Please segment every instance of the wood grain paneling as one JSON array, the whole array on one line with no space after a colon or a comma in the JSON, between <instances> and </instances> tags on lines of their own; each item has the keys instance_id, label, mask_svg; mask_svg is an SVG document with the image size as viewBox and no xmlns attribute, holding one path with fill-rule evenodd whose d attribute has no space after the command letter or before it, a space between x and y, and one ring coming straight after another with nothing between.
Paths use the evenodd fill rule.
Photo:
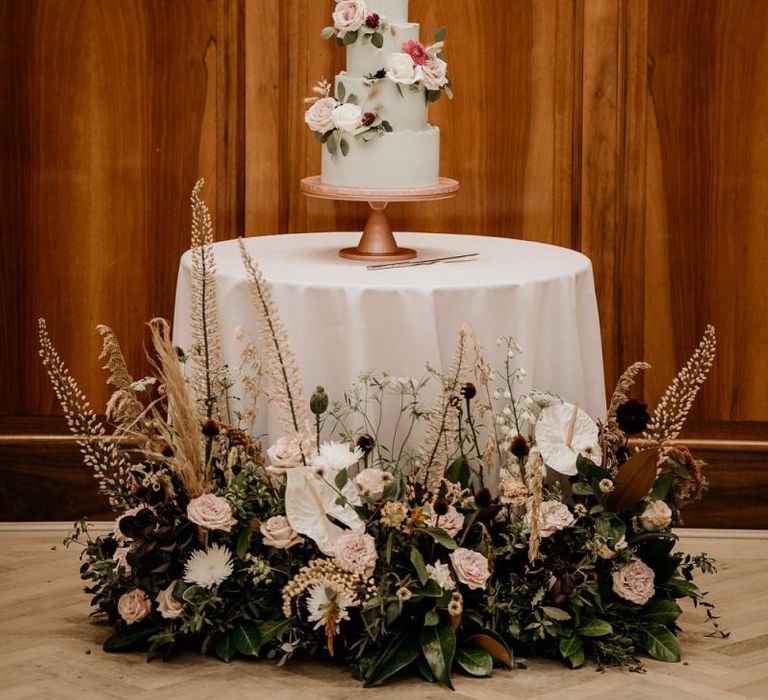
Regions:
<instances>
[{"instance_id":1,"label":"wood grain paneling","mask_svg":"<svg viewBox=\"0 0 768 700\"><path fill-rule=\"evenodd\" d=\"M761 283L768 260L768 26L761 3L745 0L492 0L481 3L449 0L411 0L411 15L427 40L442 23L449 25L447 51L457 99L433 105L430 118L442 131L442 173L461 180L461 194L451 201L391 206L395 228L517 237L579 248L592 258L601 313L607 384L629 363L643 357L654 365L637 389L653 404L710 322L718 328L720 358L696 408L688 434L724 440L768 441L767 299ZM188 193L197 177L204 176L219 238L311 230L358 230L366 205L305 199L297 190L301 177L320 172L320 149L302 122L303 99L320 77L331 78L344 67L344 53L318 37L332 6L331 0L29 0L1 0L0 189L0 433L49 433L57 408L36 358L35 318L48 316L53 338L98 409L106 398L93 325L107 322L124 338L128 358L137 375L143 367L143 322L154 315L170 315L178 256L188 246ZM768 451L759 447L747 452L724 443L708 451L713 487L710 499L691 511L690 524L768 527L768 505L749 493L763 488L768 472ZM19 494L34 498L35 471L43 468L45 483L76 495L61 500L67 516L97 507L83 499L81 473L69 467L72 451L59 453L42 438L35 444L0 445L0 499L17 518L35 511Z\"/></svg>"}]
</instances>

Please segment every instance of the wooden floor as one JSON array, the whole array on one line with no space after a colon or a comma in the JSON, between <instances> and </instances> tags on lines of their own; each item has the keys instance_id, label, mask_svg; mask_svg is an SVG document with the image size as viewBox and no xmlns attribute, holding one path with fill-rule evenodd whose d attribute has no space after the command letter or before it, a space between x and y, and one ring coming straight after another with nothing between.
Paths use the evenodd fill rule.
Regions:
<instances>
[{"instance_id":1,"label":"wooden floor","mask_svg":"<svg viewBox=\"0 0 768 700\"><path fill-rule=\"evenodd\" d=\"M189 654L167 663L146 663L142 654L106 655L99 647L108 629L88 621L88 602L78 576L78 552L61 546L62 532L47 528L19 531L0 525L0 698L81 698L184 698L257 698L301 700L345 700L357 697L417 699L449 698L516 699L538 698L664 700L748 698L768 698L768 533L744 532L693 531L683 536L683 547L690 551L706 551L718 558L719 574L701 581L719 607L723 626L732 633L728 640L708 638L705 615L689 606L681 618L684 661L678 665L648 661L644 674L615 670L599 673L592 668L570 671L555 663L530 660L527 670L498 671L492 679L478 681L457 676L455 694L410 678L366 692L341 668L309 662L294 663L280 669L268 662L235 661L231 665Z\"/></svg>"}]
</instances>

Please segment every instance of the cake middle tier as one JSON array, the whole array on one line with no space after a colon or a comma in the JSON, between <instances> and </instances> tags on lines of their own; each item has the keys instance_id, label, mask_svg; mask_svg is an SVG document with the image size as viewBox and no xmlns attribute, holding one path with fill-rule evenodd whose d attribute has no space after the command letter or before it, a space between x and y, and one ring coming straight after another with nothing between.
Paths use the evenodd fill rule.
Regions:
<instances>
[{"instance_id":1,"label":"cake middle tier","mask_svg":"<svg viewBox=\"0 0 768 700\"><path fill-rule=\"evenodd\" d=\"M398 91L398 85L387 78L371 82L342 72L336 78L335 94L339 95L339 84L343 84L347 96L354 94L358 99L358 103L364 112L375 112L383 121L388 121L394 131L410 130L417 131L428 128L428 106L423 86L414 87L403 85Z\"/></svg>"},{"instance_id":2,"label":"cake middle tier","mask_svg":"<svg viewBox=\"0 0 768 700\"><path fill-rule=\"evenodd\" d=\"M375 73L385 67L387 59L391 54L402 52L403 44L408 41L417 41L419 37L419 23L408 23L406 24L392 24L383 34L383 47L379 49L369 42L364 44L360 40L347 46L347 73L361 77Z\"/></svg>"},{"instance_id":3,"label":"cake middle tier","mask_svg":"<svg viewBox=\"0 0 768 700\"><path fill-rule=\"evenodd\" d=\"M440 136L438 126L430 126L422 131L403 131L386 133L366 143L352 137L347 138L349 149L346 157L340 154L332 155L323 147L321 177L324 184L338 187L388 189L417 188L437 185L439 178Z\"/></svg>"}]
</instances>

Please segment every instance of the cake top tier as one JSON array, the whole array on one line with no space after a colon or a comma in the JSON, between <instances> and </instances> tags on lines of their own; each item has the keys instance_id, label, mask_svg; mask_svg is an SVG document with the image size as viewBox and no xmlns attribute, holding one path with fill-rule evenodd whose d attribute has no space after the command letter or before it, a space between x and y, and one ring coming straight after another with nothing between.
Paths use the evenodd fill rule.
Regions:
<instances>
[{"instance_id":1,"label":"cake top tier","mask_svg":"<svg viewBox=\"0 0 768 700\"><path fill-rule=\"evenodd\" d=\"M371 13L376 13L386 18L391 23L406 23L408 19L409 0L366 0L368 8Z\"/></svg>"}]
</instances>

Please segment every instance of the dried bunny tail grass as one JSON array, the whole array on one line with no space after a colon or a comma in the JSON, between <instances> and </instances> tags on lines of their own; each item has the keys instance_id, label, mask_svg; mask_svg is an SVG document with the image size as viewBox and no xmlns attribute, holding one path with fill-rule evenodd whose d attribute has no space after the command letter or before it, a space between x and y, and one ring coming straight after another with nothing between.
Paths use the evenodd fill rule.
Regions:
<instances>
[{"instance_id":1,"label":"dried bunny tail grass","mask_svg":"<svg viewBox=\"0 0 768 700\"><path fill-rule=\"evenodd\" d=\"M443 376L440 390L426 426L423 439L418 451L417 459L418 469L416 478L430 492L436 493L444 474L446 461L450 455L451 450L448 427L451 405L451 398L457 395L462 381L467 372L467 339L471 331L463 325L459 331L452 363L447 374Z\"/></svg>"},{"instance_id":2,"label":"dried bunny tail grass","mask_svg":"<svg viewBox=\"0 0 768 700\"><path fill-rule=\"evenodd\" d=\"M637 375L642 371L650 369L651 365L645 362L635 362L626 369L620 377L611 399L608 410L604 430L605 439L609 447L614 448L618 446L623 440L623 434L618 425L617 420L617 409L629 399L628 393L630 388L634 385Z\"/></svg>"},{"instance_id":3,"label":"dried bunny tail grass","mask_svg":"<svg viewBox=\"0 0 768 700\"><path fill-rule=\"evenodd\" d=\"M474 332L470 330L470 340L473 350L473 371L475 379L483 390L485 403L478 402L480 415L484 417L486 413L490 412L492 432L488 437L483 453L483 460L488 476L492 474L494 467L494 456L501 458L500 438L498 433L497 416L491 394L492 394L490 386L493 375L493 370L490 364L485 359L483 348ZM501 465L500 460L495 475L498 480L498 475Z\"/></svg>"},{"instance_id":4,"label":"dried bunny tail grass","mask_svg":"<svg viewBox=\"0 0 768 700\"><path fill-rule=\"evenodd\" d=\"M106 436L105 428L91 408L85 396L70 373L53 345L48 332L45 320L41 318L38 322L40 348L39 354L46 370L71 432L77 437L85 465L92 468L99 485L99 492L105 494L115 509L128 509L133 503L130 470L130 464L119 452L117 444Z\"/></svg>"},{"instance_id":5,"label":"dried bunny tail grass","mask_svg":"<svg viewBox=\"0 0 768 700\"><path fill-rule=\"evenodd\" d=\"M311 448L305 439L308 434L310 423L308 410L296 359L271 294L271 290L260 270L246 250L241 237L238 241L243 262L247 272L252 304L259 320L264 369L269 385L267 395L270 402L277 408L279 417L287 433L302 436L302 457L306 464L306 456Z\"/></svg>"},{"instance_id":6,"label":"dried bunny tail grass","mask_svg":"<svg viewBox=\"0 0 768 700\"><path fill-rule=\"evenodd\" d=\"M216 298L216 270L213 249L213 231L210 213L206 204L199 196L205 181L201 178L194 186L191 196L192 219L191 234L192 273L191 286L190 320L192 343L189 354L191 372L190 379L197 396L197 414L199 419L219 418L223 412L219 403L224 375Z\"/></svg>"},{"instance_id":7,"label":"dried bunny tail grass","mask_svg":"<svg viewBox=\"0 0 768 700\"><path fill-rule=\"evenodd\" d=\"M539 528L539 517L542 500L543 482L542 468L543 464L542 457L537 449L530 454L525 468L528 484L531 493L528 508L530 526L528 557L530 564L538 558L541 539Z\"/></svg>"},{"instance_id":8,"label":"dried bunny tail grass","mask_svg":"<svg viewBox=\"0 0 768 700\"><path fill-rule=\"evenodd\" d=\"M117 427L117 431L121 432L134 424L141 415L144 409L143 405L134 395L130 388L134 381L128 370L124 355L118 340L112 329L105 325L98 325L97 330L102 338L102 351L98 359L107 360L103 368L109 372L107 382L115 387L116 391L112 395L106 407L107 418Z\"/></svg>"},{"instance_id":9,"label":"dried bunny tail grass","mask_svg":"<svg viewBox=\"0 0 768 700\"><path fill-rule=\"evenodd\" d=\"M208 490L210 479L204 460L204 450L200 423L195 412L195 406L181 368L176 349L171 341L169 324L165 319L155 318L149 322L156 359L155 363L159 379L163 386L167 405L168 421L158 426L158 431L168 444L173 446L173 456L167 460L183 483L188 496L192 498L202 495Z\"/></svg>"},{"instance_id":10,"label":"dried bunny tail grass","mask_svg":"<svg viewBox=\"0 0 768 700\"><path fill-rule=\"evenodd\" d=\"M714 326L708 325L702 339L694 353L666 390L653 413L647 429L643 435L646 440L658 443L667 443L677 438L682 429L693 402L708 374L716 356L716 338Z\"/></svg>"}]
</instances>

